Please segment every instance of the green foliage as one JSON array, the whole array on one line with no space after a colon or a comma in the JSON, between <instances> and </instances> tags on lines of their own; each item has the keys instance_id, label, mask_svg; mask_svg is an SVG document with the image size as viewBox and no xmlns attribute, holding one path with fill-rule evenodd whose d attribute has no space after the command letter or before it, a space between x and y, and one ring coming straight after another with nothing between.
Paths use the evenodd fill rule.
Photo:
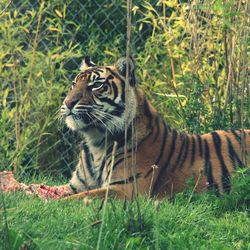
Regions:
<instances>
[{"instance_id":1,"label":"green foliage","mask_svg":"<svg viewBox=\"0 0 250 250\"><path fill-rule=\"evenodd\" d=\"M246 58L247 42L245 34L246 16L246 5L242 3L238 5L233 0L226 3L221 1L207 2L201 1L189 3L179 3L179 1L160 1L155 5L146 1L135 10L143 15L142 24L149 23L153 26L151 37L146 40L145 46L146 50L142 52L140 57L142 70L139 74L144 88L160 112L164 114L169 123L182 128L191 132L204 132L219 129L235 128L243 126L249 127L249 99L249 86L247 82L247 62Z\"/></svg>"}]
</instances>

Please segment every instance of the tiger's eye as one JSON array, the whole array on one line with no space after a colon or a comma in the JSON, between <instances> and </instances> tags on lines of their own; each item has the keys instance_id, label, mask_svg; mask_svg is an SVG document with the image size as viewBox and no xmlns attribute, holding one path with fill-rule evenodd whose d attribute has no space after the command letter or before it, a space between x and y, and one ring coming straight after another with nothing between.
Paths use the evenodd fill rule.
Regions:
<instances>
[{"instance_id":1,"label":"tiger's eye","mask_svg":"<svg viewBox=\"0 0 250 250\"><path fill-rule=\"evenodd\" d=\"M77 82L72 82L71 89L73 89L75 87L76 83Z\"/></svg>"},{"instance_id":2,"label":"tiger's eye","mask_svg":"<svg viewBox=\"0 0 250 250\"><path fill-rule=\"evenodd\" d=\"M100 82L96 82L93 87L96 88L98 88L102 86L104 84Z\"/></svg>"},{"instance_id":3,"label":"tiger's eye","mask_svg":"<svg viewBox=\"0 0 250 250\"><path fill-rule=\"evenodd\" d=\"M95 82L92 86L92 90L97 90L102 88L104 84L101 82Z\"/></svg>"}]
</instances>

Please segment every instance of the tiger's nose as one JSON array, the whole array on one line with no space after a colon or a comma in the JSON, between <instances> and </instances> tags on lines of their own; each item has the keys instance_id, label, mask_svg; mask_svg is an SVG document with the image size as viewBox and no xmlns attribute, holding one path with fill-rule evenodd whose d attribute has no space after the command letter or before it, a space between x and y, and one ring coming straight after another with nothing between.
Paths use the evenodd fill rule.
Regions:
<instances>
[{"instance_id":1,"label":"tiger's nose","mask_svg":"<svg viewBox=\"0 0 250 250\"><path fill-rule=\"evenodd\" d=\"M80 99L68 99L64 101L66 102L65 103L68 109L73 109L73 108L77 103L79 100Z\"/></svg>"}]
</instances>

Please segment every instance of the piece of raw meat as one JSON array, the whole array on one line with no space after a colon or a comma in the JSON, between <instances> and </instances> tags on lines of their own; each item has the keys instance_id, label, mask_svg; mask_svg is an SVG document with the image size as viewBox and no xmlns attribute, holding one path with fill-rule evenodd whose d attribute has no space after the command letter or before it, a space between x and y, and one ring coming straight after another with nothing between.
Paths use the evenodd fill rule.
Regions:
<instances>
[{"instance_id":1,"label":"piece of raw meat","mask_svg":"<svg viewBox=\"0 0 250 250\"><path fill-rule=\"evenodd\" d=\"M30 195L36 195L42 199L46 200L51 199L59 199L63 197L65 197L73 193L68 185L56 186L48 186L44 184L33 184L27 185L23 183L19 183L14 177L13 172L9 171L2 171L4 172L0 172L0 191L5 192L15 192L19 190L21 190Z\"/></svg>"}]
</instances>

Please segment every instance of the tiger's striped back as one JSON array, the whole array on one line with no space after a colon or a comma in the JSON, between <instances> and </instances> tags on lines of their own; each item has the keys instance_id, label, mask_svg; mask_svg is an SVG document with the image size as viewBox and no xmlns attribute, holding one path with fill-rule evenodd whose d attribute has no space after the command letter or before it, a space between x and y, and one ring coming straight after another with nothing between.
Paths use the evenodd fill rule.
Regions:
<instances>
[{"instance_id":1,"label":"tiger's striped back","mask_svg":"<svg viewBox=\"0 0 250 250\"><path fill-rule=\"evenodd\" d=\"M172 193L182 191L186 188L188 179L192 177L197 185L196 187L196 191L214 190L217 194L231 191L231 176L236 169L248 166L249 162L249 154L250 148L249 144L250 138L249 139L250 130L246 130L244 131L217 131L202 135L194 135L178 134L177 132L173 132L167 135L172 138L170 149L165 151L169 156L166 163L160 166L153 191L154 194L163 193L170 189ZM170 154L174 146L174 149L171 155ZM165 184L166 188L162 188Z\"/></svg>"},{"instance_id":2,"label":"tiger's striped back","mask_svg":"<svg viewBox=\"0 0 250 250\"><path fill-rule=\"evenodd\" d=\"M136 166L136 173L139 178L137 178L139 192L144 193L146 192L159 197L170 196L174 193L182 191L186 188L188 179L193 178L196 184L196 191L200 191L213 190L218 193L229 192L231 189L231 183L230 179L233 173L237 168L249 166L250 142L250 130L218 131L202 135L191 135L180 133L174 129L170 128L160 116L144 95L142 91L138 90L139 121L142 121L137 125L138 137L138 146L136 154L137 161ZM130 175L133 175L131 170ZM122 169L122 162L120 166Z\"/></svg>"}]
</instances>

